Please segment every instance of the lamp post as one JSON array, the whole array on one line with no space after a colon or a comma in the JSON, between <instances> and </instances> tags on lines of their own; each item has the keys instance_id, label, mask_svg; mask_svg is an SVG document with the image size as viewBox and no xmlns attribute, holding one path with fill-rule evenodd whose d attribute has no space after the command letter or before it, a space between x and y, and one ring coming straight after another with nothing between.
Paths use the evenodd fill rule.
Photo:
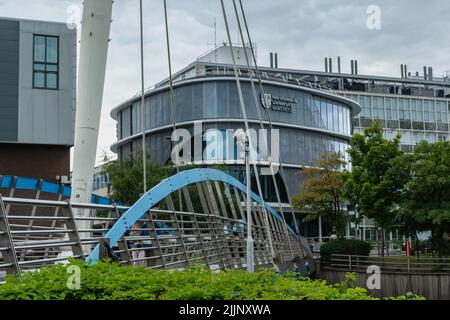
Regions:
<instances>
[{"instance_id":1,"label":"lamp post","mask_svg":"<svg viewBox=\"0 0 450 320\"><path fill-rule=\"evenodd\" d=\"M250 164L250 151L249 140L248 135L245 140L245 154L246 176L246 191L247 195L246 199L247 221L247 272L254 273L254 241L252 235L252 219L251 212L252 208L251 201L251 187Z\"/></svg>"},{"instance_id":2,"label":"lamp post","mask_svg":"<svg viewBox=\"0 0 450 320\"><path fill-rule=\"evenodd\" d=\"M247 195L246 200L247 222L247 245L246 249L247 271L251 273L254 272L254 241L252 235L252 217L251 213L252 207L251 192L251 188L250 155L250 139L248 134L242 129L238 129L234 135L236 138L238 143L244 148L245 156L246 185L246 191Z\"/></svg>"}]
</instances>

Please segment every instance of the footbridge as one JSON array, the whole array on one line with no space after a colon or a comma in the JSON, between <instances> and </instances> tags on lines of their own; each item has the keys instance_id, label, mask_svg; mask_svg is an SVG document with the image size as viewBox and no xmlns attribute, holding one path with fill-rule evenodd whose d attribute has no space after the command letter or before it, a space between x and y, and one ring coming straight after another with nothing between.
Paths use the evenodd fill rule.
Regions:
<instances>
[{"instance_id":1,"label":"footbridge","mask_svg":"<svg viewBox=\"0 0 450 320\"><path fill-rule=\"evenodd\" d=\"M35 193L34 198L0 197L0 274L18 273L46 265L67 261L68 256L78 259L84 259L90 263L95 263L102 258L109 258L125 265L140 265L150 268L173 268L180 269L200 263L206 264L213 269L246 268L247 216L245 210L246 197L250 195L252 202L252 235L254 239L255 266L271 266L275 260L280 262L311 258L311 249L305 240L293 230L280 214L254 193L246 195L246 186L233 177L222 171L213 169L193 169L184 171L162 181L146 193L131 207L116 204L104 198L92 197L93 203L87 204L69 202L70 190L38 181L29 180L13 186L16 193L22 190ZM89 221L90 229L77 229L80 220ZM90 214L77 216L76 212L81 209L89 210ZM3 177L3 191L11 179Z\"/></svg>"}]
</instances>

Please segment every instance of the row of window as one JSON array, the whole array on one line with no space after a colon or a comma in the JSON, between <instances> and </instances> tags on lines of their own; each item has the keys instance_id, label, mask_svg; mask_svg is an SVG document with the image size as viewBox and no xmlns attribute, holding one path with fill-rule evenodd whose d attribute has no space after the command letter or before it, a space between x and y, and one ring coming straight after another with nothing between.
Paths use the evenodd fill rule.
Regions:
<instances>
[{"instance_id":1,"label":"row of window","mask_svg":"<svg viewBox=\"0 0 450 320\"><path fill-rule=\"evenodd\" d=\"M297 90L285 90L268 86L266 90L273 93L273 96L290 97L296 100L292 105L292 112L271 111L272 122L276 122L322 129L347 135L351 135L351 111L349 106L331 99L327 99ZM180 87L175 90L175 104L177 123L202 119L211 119L225 118L242 119L242 115L237 92L234 88L236 84L225 82L204 82ZM146 130L172 124L168 92L160 92L147 97L145 101L145 126ZM122 139L142 132L141 123L141 103L137 102L119 111L118 116L119 125L118 138ZM244 98L249 119L258 120L257 108L261 111L262 117L267 120L260 102L256 109L251 88L247 85L243 85Z\"/></svg>"},{"instance_id":2,"label":"row of window","mask_svg":"<svg viewBox=\"0 0 450 320\"><path fill-rule=\"evenodd\" d=\"M350 109L339 104L331 100L316 97L312 100L310 116L312 119L313 126L319 128L347 135L351 135L351 114ZM119 128L119 139L121 139L142 132L141 125L141 106L138 104L133 104L132 106L124 109L120 112L118 118ZM159 126L167 124L165 120L170 113L156 112L159 115L155 120L151 121L151 117L150 113L154 113L153 108L149 108L146 102L145 116L146 114L145 125L148 130L150 127L150 122L162 122ZM166 117L163 116L164 113Z\"/></svg>"},{"instance_id":3,"label":"row of window","mask_svg":"<svg viewBox=\"0 0 450 320\"><path fill-rule=\"evenodd\" d=\"M358 117L362 118L386 120L408 120L418 122L424 122L448 124L450 121L450 109L447 101L439 101L423 99L418 99L396 98L360 95L346 94L347 97L360 103L362 110Z\"/></svg>"},{"instance_id":4,"label":"row of window","mask_svg":"<svg viewBox=\"0 0 450 320\"><path fill-rule=\"evenodd\" d=\"M422 131L403 131L389 130L385 130L384 135L386 139L392 140L396 137L399 132L401 136L400 141L402 145L410 145L414 146L423 141L426 141L430 143L434 143L438 141L449 141L450 137L449 133L424 132ZM364 129L360 128L355 128L355 133L363 133Z\"/></svg>"},{"instance_id":5,"label":"row of window","mask_svg":"<svg viewBox=\"0 0 450 320\"><path fill-rule=\"evenodd\" d=\"M33 66L33 88L38 89L50 89L57 90L59 86L59 38L55 36L34 35Z\"/></svg>"},{"instance_id":6,"label":"row of window","mask_svg":"<svg viewBox=\"0 0 450 320\"><path fill-rule=\"evenodd\" d=\"M345 140L311 132L303 132L295 129L285 128L280 131L279 142L273 143L271 137L266 138L269 144L267 151L271 153L271 160L277 163L280 159L285 163L311 166L315 165L322 155L326 153L333 152L340 153L348 163L349 159L346 151L349 143ZM185 148L184 152L190 152L190 155L180 152L180 156L187 162L195 160L214 161L223 161L242 160L243 156L236 140L230 135L227 140L227 132L223 130L218 130L214 131L210 129L208 134L203 133L207 140L202 142L202 148L201 155L196 155L193 140L190 144L190 150ZM165 162L169 160L171 156L171 142L164 138L168 133L150 135L152 136L146 141L148 151L154 161L161 162ZM131 142L124 144L117 149L121 160L128 159L141 150L141 139L136 139ZM267 155L264 155L262 149L257 149L258 154L252 150L251 157L260 161L268 161Z\"/></svg>"}]
</instances>

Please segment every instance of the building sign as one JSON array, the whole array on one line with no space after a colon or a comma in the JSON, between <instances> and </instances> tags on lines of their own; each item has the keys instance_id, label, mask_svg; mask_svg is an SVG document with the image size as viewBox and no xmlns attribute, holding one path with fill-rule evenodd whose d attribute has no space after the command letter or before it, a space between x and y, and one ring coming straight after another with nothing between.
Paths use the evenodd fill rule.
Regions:
<instances>
[{"instance_id":1,"label":"building sign","mask_svg":"<svg viewBox=\"0 0 450 320\"><path fill-rule=\"evenodd\" d=\"M291 97L286 97L277 95L267 94L261 94L261 98L262 106L267 109L270 109L274 111L277 111L291 113L296 109L294 109L297 104L297 100L295 98Z\"/></svg>"}]
</instances>

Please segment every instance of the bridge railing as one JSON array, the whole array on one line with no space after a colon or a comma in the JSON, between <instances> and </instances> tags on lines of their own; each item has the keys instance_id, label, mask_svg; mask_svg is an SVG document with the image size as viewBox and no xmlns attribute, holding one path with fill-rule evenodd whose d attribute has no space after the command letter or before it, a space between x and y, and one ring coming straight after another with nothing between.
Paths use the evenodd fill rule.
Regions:
<instances>
[{"instance_id":1,"label":"bridge railing","mask_svg":"<svg viewBox=\"0 0 450 320\"><path fill-rule=\"evenodd\" d=\"M85 258L87 252L94 248L128 208L123 206L91 204L79 204L61 201L0 197L0 282L2 273L14 273L36 269L42 266L66 261L69 256L80 259ZM121 264L142 265L148 268L175 268L182 269L197 263L205 263L213 269L238 268L246 268L246 249L247 227L246 216L243 209L224 213L210 211L206 213L155 209L145 213L112 249L112 254ZM287 232L281 222L269 215L269 227L263 223L261 208L255 206L252 211L253 215L252 232L254 242L256 266L268 266L272 264L272 257L269 240L270 234L274 251L282 260L286 261L303 254L299 240ZM90 228L79 229L76 224L81 221L89 221ZM77 215L81 210L90 212L84 216Z\"/></svg>"},{"instance_id":2,"label":"bridge railing","mask_svg":"<svg viewBox=\"0 0 450 320\"><path fill-rule=\"evenodd\" d=\"M74 204L64 201L12 198L0 198L0 271L10 273L32 269L45 265L67 260L67 255L80 259L84 257L83 246L97 244L104 231L109 229L102 230L98 228L83 230L77 229L77 221L88 220L96 224L101 223L113 224L116 220L113 216L113 211L117 216L120 211L124 211L127 207L118 207L110 205L86 204ZM85 217L79 217L75 215L75 210L89 210L90 214ZM83 238L79 237L81 232L87 232L88 237Z\"/></svg>"}]
</instances>

